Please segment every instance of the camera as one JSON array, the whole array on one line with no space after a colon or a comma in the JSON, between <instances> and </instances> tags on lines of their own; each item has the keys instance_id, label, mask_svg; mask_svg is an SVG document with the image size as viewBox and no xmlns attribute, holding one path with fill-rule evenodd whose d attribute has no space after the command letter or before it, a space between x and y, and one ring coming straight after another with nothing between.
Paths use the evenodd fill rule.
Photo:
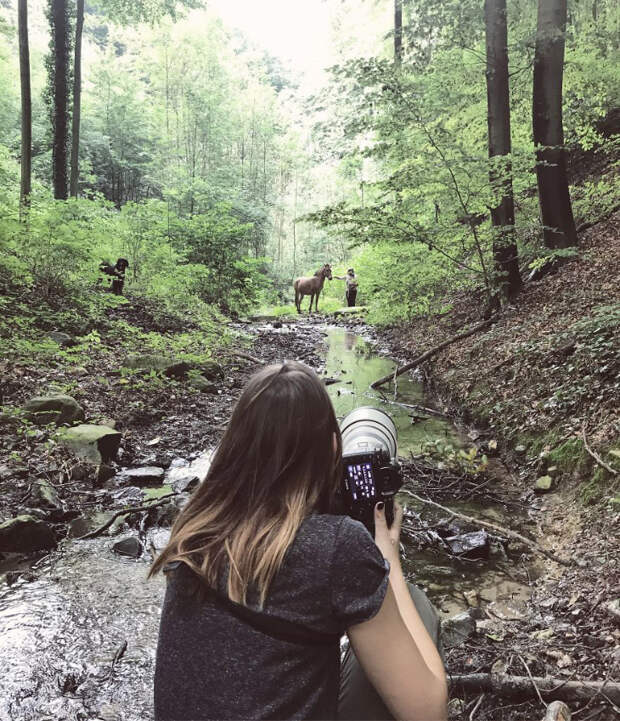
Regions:
<instances>
[{"instance_id":1,"label":"camera","mask_svg":"<svg viewBox=\"0 0 620 721\"><path fill-rule=\"evenodd\" d=\"M385 503L387 523L391 525L394 515L394 496L403 484L401 468L397 456L397 434L395 426L390 416L382 410L367 405L355 409L345 416L340 424L342 444L343 476L341 490L341 497L346 513L364 524L373 535L374 531L374 509L377 503L381 501Z\"/></svg>"}]
</instances>

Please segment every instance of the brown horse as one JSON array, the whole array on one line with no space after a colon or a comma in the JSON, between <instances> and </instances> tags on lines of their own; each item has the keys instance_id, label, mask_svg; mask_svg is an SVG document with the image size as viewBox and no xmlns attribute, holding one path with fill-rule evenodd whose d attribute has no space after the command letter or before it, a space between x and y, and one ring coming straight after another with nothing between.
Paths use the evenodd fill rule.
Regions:
<instances>
[{"instance_id":1,"label":"brown horse","mask_svg":"<svg viewBox=\"0 0 620 721\"><path fill-rule=\"evenodd\" d=\"M295 297L295 303L298 313L301 313L301 301L305 295L311 295L309 314L312 310L313 300L315 304L315 311L318 311L318 298L324 284L325 278L332 280L331 264L326 264L311 277L302 277L298 278L294 281Z\"/></svg>"}]
</instances>

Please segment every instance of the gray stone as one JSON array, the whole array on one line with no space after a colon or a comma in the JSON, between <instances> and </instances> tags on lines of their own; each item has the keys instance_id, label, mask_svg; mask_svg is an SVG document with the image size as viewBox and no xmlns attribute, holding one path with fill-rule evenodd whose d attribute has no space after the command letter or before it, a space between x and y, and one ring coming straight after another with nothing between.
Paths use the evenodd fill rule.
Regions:
<instances>
[{"instance_id":1,"label":"gray stone","mask_svg":"<svg viewBox=\"0 0 620 721\"><path fill-rule=\"evenodd\" d=\"M452 553L459 556L472 559L481 558L488 558L490 547L489 537L486 531L480 530L473 532L460 534L445 539Z\"/></svg>"},{"instance_id":2,"label":"gray stone","mask_svg":"<svg viewBox=\"0 0 620 721\"><path fill-rule=\"evenodd\" d=\"M138 558L141 556L143 549L140 540L135 536L129 536L119 541L113 545L114 552L118 554L134 558Z\"/></svg>"},{"instance_id":3,"label":"gray stone","mask_svg":"<svg viewBox=\"0 0 620 721\"><path fill-rule=\"evenodd\" d=\"M58 331L52 331L47 334L47 337L62 347L69 347L75 345L76 343L75 339L70 335L66 333Z\"/></svg>"},{"instance_id":4,"label":"gray stone","mask_svg":"<svg viewBox=\"0 0 620 721\"><path fill-rule=\"evenodd\" d=\"M164 478L165 472L163 468L155 466L146 466L142 467L126 469L117 474L117 478L123 482L135 486L152 486L161 484Z\"/></svg>"},{"instance_id":5,"label":"gray stone","mask_svg":"<svg viewBox=\"0 0 620 721\"><path fill-rule=\"evenodd\" d=\"M195 474L188 473L187 475L179 477L175 477L171 484L174 491L180 493L191 492L200 484L200 480Z\"/></svg>"},{"instance_id":6,"label":"gray stone","mask_svg":"<svg viewBox=\"0 0 620 721\"><path fill-rule=\"evenodd\" d=\"M515 447L515 452L521 455L526 453L526 449L527 450L525 446L520 444Z\"/></svg>"},{"instance_id":7,"label":"gray stone","mask_svg":"<svg viewBox=\"0 0 620 721\"><path fill-rule=\"evenodd\" d=\"M56 509L61 507L61 503L56 489L47 481L43 479L38 479L33 483L32 490L32 496L39 506L50 509Z\"/></svg>"},{"instance_id":8,"label":"gray stone","mask_svg":"<svg viewBox=\"0 0 620 721\"><path fill-rule=\"evenodd\" d=\"M442 622L442 633L441 637L444 648L452 648L463 644L469 638L475 634L476 628L476 623L472 616L469 612L464 612L447 619Z\"/></svg>"},{"instance_id":9,"label":"gray stone","mask_svg":"<svg viewBox=\"0 0 620 721\"><path fill-rule=\"evenodd\" d=\"M42 425L53 423L57 425L74 423L83 420L85 416L83 408L71 397L67 395L58 393L44 396L33 397L24 405L23 409L29 419L33 422Z\"/></svg>"},{"instance_id":10,"label":"gray stone","mask_svg":"<svg viewBox=\"0 0 620 721\"><path fill-rule=\"evenodd\" d=\"M61 430L58 437L60 441L74 451L77 457L98 464L109 462L115 458L121 441L121 433L106 426L87 424L82 424L73 427Z\"/></svg>"},{"instance_id":11,"label":"gray stone","mask_svg":"<svg viewBox=\"0 0 620 721\"><path fill-rule=\"evenodd\" d=\"M201 392L208 393L217 393L217 385L202 375L193 377L189 381L189 385L194 388Z\"/></svg>"},{"instance_id":12,"label":"gray stone","mask_svg":"<svg viewBox=\"0 0 620 721\"><path fill-rule=\"evenodd\" d=\"M48 524L29 515L21 515L0 524L0 552L19 552L26 553L34 551L52 549L56 547L56 540L52 529Z\"/></svg>"}]
</instances>

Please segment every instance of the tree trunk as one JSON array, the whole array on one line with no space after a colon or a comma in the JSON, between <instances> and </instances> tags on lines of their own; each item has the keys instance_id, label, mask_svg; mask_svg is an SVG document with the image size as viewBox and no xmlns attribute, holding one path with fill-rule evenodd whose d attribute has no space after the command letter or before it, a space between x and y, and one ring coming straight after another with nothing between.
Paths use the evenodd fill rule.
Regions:
<instances>
[{"instance_id":1,"label":"tree trunk","mask_svg":"<svg viewBox=\"0 0 620 721\"><path fill-rule=\"evenodd\" d=\"M78 197L79 163L79 144L81 109L81 55L82 37L84 17L84 0L77 0L76 9L76 24L74 58L73 99L72 134L71 157L70 164L71 168L70 173L70 193L72 197Z\"/></svg>"},{"instance_id":2,"label":"tree trunk","mask_svg":"<svg viewBox=\"0 0 620 721\"><path fill-rule=\"evenodd\" d=\"M53 132L52 149L52 170L54 194L55 199L66 199L68 195L67 153L68 145L69 56L70 52L69 29L67 0L51 0L51 12L50 16L52 35L52 47L53 51L52 64L52 128Z\"/></svg>"},{"instance_id":3,"label":"tree trunk","mask_svg":"<svg viewBox=\"0 0 620 721\"><path fill-rule=\"evenodd\" d=\"M400 65L402 61L402 0L394 0L394 58L396 65Z\"/></svg>"},{"instance_id":4,"label":"tree trunk","mask_svg":"<svg viewBox=\"0 0 620 721\"><path fill-rule=\"evenodd\" d=\"M577 237L570 199L566 169L562 117L562 87L567 7L567 0L539 0L533 79L533 132L537 161L536 168L540 209L545 245L552 249L569 247L577 245Z\"/></svg>"},{"instance_id":5,"label":"tree trunk","mask_svg":"<svg viewBox=\"0 0 620 721\"><path fill-rule=\"evenodd\" d=\"M28 27L27 0L18 0L18 28L21 95L21 170L20 193L20 212L28 206L31 190L32 131L32 113Z\"/></svg>"},{"instance_id":6,"label":"tree trunk","mask_svg":"<svg viewBox=\"0 0 620 721\"><path fill-rule=\"evenodd\" d=\"M487 105L488 109L488 150L491 161L489 171L490 183L499 201L491 210L491 217L494 228L493 253L496 273L498 277L497 287L504 298L512 298L518 293L521 287L517 248L514 233L514 208L512 184L510 107L507 38L507 23L506 0L485 0ZM503 160L493 161L497 156L503 156Z\"/></svg>"}]
</instances>

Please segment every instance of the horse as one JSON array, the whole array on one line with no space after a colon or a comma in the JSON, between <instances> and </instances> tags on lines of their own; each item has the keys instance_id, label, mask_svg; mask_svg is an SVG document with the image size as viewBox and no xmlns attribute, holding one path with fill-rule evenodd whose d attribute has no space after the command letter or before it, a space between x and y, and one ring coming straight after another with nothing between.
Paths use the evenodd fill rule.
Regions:
<instances>
[{"instance_id":1,"label":"horse","mask_svg":"<svg viewBox=\"0 0 620 721\"><path fill-rule=\"evenodd\" d=\"M324 284L325 278L332 280L331 264L325 264L322 268L316 271L313 277L301 277L296 279L293 284L295 291L295 303L298 313L301 313L301 301L306 294L311 296L309 312L312 313L312 303L315 302L315 311L318 312L318 298Z\"/></svg>"}]
</instances>

